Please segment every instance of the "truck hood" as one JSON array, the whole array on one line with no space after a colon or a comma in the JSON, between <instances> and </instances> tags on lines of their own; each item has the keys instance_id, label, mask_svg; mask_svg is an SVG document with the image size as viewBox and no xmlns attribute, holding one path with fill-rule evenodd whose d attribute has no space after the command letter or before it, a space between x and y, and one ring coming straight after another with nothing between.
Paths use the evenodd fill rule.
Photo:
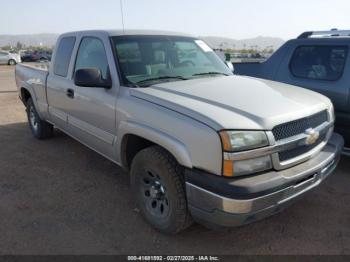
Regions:
<instances>
[{"instance_id":1,"label":"truck hood","mask_svg":"<svg viewBox=\"0 0 350 262\"><path fill-rule=\"evenodd\" d=\"M272 81L240 76L220 76L162 83L145 88L136 88L130 89L130 94L135 97L151 102L193 118L217 130L226 129L270 130L276 125L298 119L318 112L322 110L331 108L331 103L329 99L315 92L294 86Z\"/></svg>"}]
</instances>

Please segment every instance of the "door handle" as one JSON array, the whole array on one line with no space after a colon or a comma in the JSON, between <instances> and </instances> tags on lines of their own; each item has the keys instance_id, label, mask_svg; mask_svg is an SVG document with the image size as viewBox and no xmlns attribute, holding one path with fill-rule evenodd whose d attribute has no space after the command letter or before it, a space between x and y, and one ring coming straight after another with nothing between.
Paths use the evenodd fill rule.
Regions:
<instances>
[{"instance_id":1,"label":"door handle","mask_svg":"<svg viewBox=\"0 0 350 262\"><path fill-rule=\"evenodd\" d=\"M74 90L72 89L67 89L66 95L70 98L74 98Z\"/></svg>"}]
</instances>

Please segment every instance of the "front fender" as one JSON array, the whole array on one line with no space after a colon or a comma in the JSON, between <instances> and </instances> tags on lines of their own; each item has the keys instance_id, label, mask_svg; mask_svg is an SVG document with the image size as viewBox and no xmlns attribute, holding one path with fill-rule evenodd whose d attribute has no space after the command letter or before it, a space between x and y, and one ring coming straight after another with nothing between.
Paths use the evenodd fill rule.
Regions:
<instances>
[{"instance_id":1,"label":"front fender","mask_svg":"<svg viewBox=\"0 0 350 262\"><path fill-rule=\"evenodd\" d=\"M126 135L130 134L139 136L152 142L164 148L173 155L180 165L185 167L192 168L193 166L191 158L189 151L183 143L177 139L159 130L149 126L135 122L129 121L122 121L118 129L117 142L118 145L122 145L122 142ZM121 146L118 146L118 155L120 159L122 152ZM119 158L117 162L121 162Z\"/></svg>"}]
</instances>

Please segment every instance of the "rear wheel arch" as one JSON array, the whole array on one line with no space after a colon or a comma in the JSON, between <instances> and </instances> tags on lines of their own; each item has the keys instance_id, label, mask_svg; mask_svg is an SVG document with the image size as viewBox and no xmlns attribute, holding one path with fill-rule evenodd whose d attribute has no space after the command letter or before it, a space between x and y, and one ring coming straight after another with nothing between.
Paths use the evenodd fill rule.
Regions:
<instances>
[{"instance_id":1,"label":"rear wheel arch","mask_svg":"<svg viewBox=\"0 0 350 262\"><path fill-rule=\"evenodd\" d=\"M29 99L30 98L32 98L33 100L33 98L30 92L27 88L22 87L20 91L21 95L22 101L24 104L26 106Z\"/></svg>"},{"instance_id":2,"label":"rear wheel arch","mask_svg":"<svg viewBox=\"0 0 350 262\"><path fill-rule=\"evenodd\" d=\"M38 113L37 112L32 98L31 97L27 99L26 105L26 109L28 121L28 123L33 135L38 139L44 139L49 138L53 136L53 125L52 125L45 121L41 119Z\"/></svg>"}]
</instances>

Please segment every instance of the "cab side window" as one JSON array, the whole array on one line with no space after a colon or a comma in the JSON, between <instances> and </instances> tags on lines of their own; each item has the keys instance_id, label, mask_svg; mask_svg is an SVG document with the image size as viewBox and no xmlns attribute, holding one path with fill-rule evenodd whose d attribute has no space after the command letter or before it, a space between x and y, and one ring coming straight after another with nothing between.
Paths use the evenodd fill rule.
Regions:
<instances>
[{"instance_id":1,"label":"cab side window","mask_svg":"<svg viewBox=\"0 0 350 262\"><path fill-rule=\"evenodd\" d=\"M345 46L301 46L296 49L294 53L290 64L290 68L291 72L295 77L311 79L333 81L337 80L342 76L347 56L348 48Z\"/></svg>"},{"instance_id":2,"label":"cab side window","mask_svg":"<svg viewBox=\"0 0 350 262\"><path fill-rule=\"evenodd\" d=\"M100 39L93 37L85 37L81 42L78 52L75 67L75 72L80 69L87 68L96 68L100 70L102 75L103 79L107 79L109 73L108 62L106 54L103 43Z\"/></svg>"},{"instance_id":3,"label":"cab side window","mask_svg":"<svg viewBox=\"0 0 350 262\"><path fill-rule=\"evenodd\" d=\"M76 38L74 37L65 37L63 38L62 38L58 46L57 51L55 56L54 69L54 74L59 76L66 77L68 72L68 69L72 53L75 43Z\"/></svg>"}]
</instances>

